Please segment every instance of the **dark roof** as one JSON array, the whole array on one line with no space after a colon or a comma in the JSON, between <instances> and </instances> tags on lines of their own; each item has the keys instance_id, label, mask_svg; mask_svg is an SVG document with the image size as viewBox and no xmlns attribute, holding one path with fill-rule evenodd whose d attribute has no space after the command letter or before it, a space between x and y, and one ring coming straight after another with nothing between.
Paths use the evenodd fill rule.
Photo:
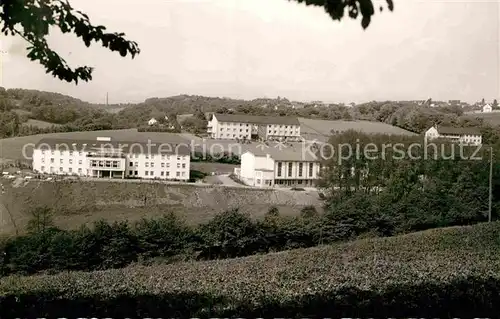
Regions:
<instances>
[{"instance_id":1,"label":"dark roof","mask_svg":"<svg viewBox=\"0 0 500 319\"><path fill-rule=\"evenodd\" d=\"M459 128L442 126L438 126L437 129L438 133L444 135L481 135L480 130L476 128L472 127L465 127Z\"/></svg>"},{"instance_id":2,"label":"dark roof","mask_svg":"<svg viewBox=\"0 0 500 319\"><path fill-rule=\"evenodd\" d=\"M274 124L295 125L300 125L299 121L297 117L285 117L259 116L240 114L213 114L219 122L233 122L242 123L265 124Z\"/></svg>"},{"instance_id":3,"label":"dark roof","mask_svg":"<svg viewBox=\"0 0 500 319\"><path fill-rule=\"evenodd\" d=\"M125 153L167 154L190 155L191 151L190 144L178 143L145 142L129 141L118 141L114 140L108 141L86 140L63 139L43 138L35 145L35 149L58 150L89 151L95 151L102 150Z\"/></svg>"}]
</instances>

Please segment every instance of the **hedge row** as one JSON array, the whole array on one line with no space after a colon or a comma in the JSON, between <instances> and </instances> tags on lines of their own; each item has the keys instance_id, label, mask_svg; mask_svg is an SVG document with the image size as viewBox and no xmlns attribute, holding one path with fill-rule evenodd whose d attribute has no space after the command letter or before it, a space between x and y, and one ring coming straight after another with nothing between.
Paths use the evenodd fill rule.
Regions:
<instances>
[{"instance_id":1,"label":"hedge row","mask_svg":"<svg viewBox=\"0 0 500 319\"><path fill-rule=\"evenodd\" d=\"M0 247L0 275L19 274L31 274L43 271L79 270L88 271L123 267L138 261L149 263L153 259L161 259L162 263L184 259L205 260L241 257L261 253L309 247L353 239L368 232L372 236L389 236L423 227L407 227L409 222L421 224L428 228L434 227L426 218L412 219L399 218L399 222L389 217L370 214L344 215L337 213L318 215L313 207L305 207L300 217L281 217L276 209L271 209L264 220L255 220L237 210L226 211L218 215L207 223L192 227L187 225L172 212L161 219L145 220L132 224L125 222L108 223L100 222L91 227L86 227L73 231L66 231L55 229L40 231L41 227L35 227L36 233L7 240ZM449 226L453 221L447 220ZM431 213L430 218L435 218Z\"/></svg>"},{"instance_id":2,"label":"hedge row","mask_svg":"<svg viewBox=\"0 0 500 319\"><path fill-rule=\"evenodd\" d=\"M92 272L75 272L27 277L12 276L0 279L0 317L90 317L202 317L330 317L334 316L353 317L375 316L380 317L494 317L500 312L500 222L473 226L434 230L397 237L359 240L354 242L236 259L199 262L188 262L147 267L133 266L122 269Z\"/></svg>"}]
</instances>

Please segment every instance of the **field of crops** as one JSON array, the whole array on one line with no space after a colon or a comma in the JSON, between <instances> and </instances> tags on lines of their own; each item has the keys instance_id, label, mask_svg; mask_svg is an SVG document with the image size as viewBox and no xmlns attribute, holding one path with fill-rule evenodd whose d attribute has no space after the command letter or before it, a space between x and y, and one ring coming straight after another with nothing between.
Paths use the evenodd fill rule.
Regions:
<instances>
[{"instance_id":1,"label":"field of crops","mask_svg":"<svg viewBox=\"0 0 500 319\"><path fill-rule=\"evenodd\" d=\"M291 317L372 316L475 317L496 315L500 309L500 222L473 226L441 229L390 238L361 240L350 243L235 259L150 266L135 266L123 269L85 273L76 272L28 277L8 277L0 280L0 317L27 316L136 316L221 316L266 317L287 316Z\"/></svg>"}]
</instances>

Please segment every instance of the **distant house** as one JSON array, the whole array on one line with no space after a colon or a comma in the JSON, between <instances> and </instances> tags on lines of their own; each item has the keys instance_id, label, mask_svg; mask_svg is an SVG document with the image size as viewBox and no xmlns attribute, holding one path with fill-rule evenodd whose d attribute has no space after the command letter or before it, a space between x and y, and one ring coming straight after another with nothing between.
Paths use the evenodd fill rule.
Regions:
<instances>
[{"instance_id":1,"label":"distant house","mask_svg":"<svg viewBox=\"0 0 500 319\"><path fill-rule=\"evenodd\" d=\"M157 124L158 122L155 118L151 118L148 122L148 125L151 125L149 126Z\"/></svg>"},{"instance_id":2,"label":"distant house","mask_svg":"<svg viewBox=\"0 0 500 319\"><path fill-rule=\"evenodd\" d=\"M488 113L492 112L492 106L489 104L487 104L483 106L482 111L484 113Z\"/></svg>"},{"instance_id":3,"label":"distant house","mask_svg":"<svg viewBox=\"0 0 500 319\"><path fill-rule=\"evenodd\" d=\"M472 145L482 145L482 136L479 130L475 128L459 128L439 126L433 126L425 132L425 140L431 140L440 138L444 139L448 139L455 142Z\"/></svg>"}]
</instances>

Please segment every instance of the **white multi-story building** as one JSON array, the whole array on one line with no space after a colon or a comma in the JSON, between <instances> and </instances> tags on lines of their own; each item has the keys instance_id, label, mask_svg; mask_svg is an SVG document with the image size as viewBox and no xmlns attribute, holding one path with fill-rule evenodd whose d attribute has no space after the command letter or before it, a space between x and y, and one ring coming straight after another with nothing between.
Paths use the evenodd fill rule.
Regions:
<instances>
[{"instance_id":1,"label":"white multi-story building","mask_svg":"<svg viewBox=\"0 0 500 319\"><path fill-rule=\"evenodd\" d=\"M257 139L264 140L300 140L300 123L296 117L276 117L258 116L244 115L222 114L213 114L207 126L207 131L213 139L242 139L253 140Z\"/></svg>"},{"instance_id":2,"label":"white multi-story building","mask_svg":"<svg viewBox=\"0 0 500 319\"><path fill-rule=\"evenodd\" d=\"M99 139L95 140L43 139L37 143L33 152L33 169L36 173L63 175L74 175L84 177L132 178L178 180L185 181L190 179L190 151L188 145L155 142L145 143L107 140Z\"/></svg>"},{"instance_id":3,"label":"white multi-story building","mask_svg":"<svg viewBox=\"0 0 500 319\"><path fill-rule=\"evenodd\" d=\"M482 136L479 130L475 128L459 128L439 126L434 126L425 131L425 139L429 141L435 139L447 139L452 141L464 144L473 145L482 145Z\"/></svg>"},{"instance_id":4,"label":"white multi-story building","mask_svg":"<svg viewBox=\"0 0 500 319\"><path fill-rule=\"evenodd\" d=\"M262 150L251 150L247 151L241 155L241 163L240 167L235 169L235 173L241 181L250 186L261 187L314 187L319 177L319 173L321 168L321 164L318 157L307 152L301 152L300 146L295 146L284 149L270 148Z\"/></svg>"}]
</instances>

